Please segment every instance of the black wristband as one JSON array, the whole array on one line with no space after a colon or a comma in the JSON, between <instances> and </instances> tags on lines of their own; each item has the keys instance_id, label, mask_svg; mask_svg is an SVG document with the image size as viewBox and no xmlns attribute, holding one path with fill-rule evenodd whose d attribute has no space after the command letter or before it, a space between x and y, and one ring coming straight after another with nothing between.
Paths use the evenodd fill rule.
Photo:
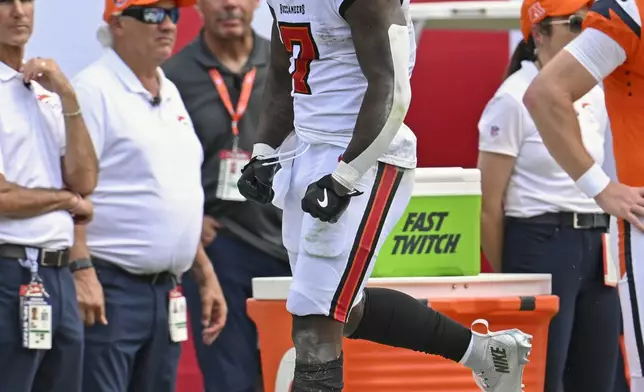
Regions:
<instances>
[{"instance_id":1,"label":"black wristband","mask_svg":"<svg viewBox=\"0 0 644 392\"><path fill-rule=\"evenodd\" d=\"M90 258L84 258L82 259L78 259L71 262L69 268L72 273L74 273L78 271L86 269L93 268L93 264Z\"/></svg>"}]
</instances>

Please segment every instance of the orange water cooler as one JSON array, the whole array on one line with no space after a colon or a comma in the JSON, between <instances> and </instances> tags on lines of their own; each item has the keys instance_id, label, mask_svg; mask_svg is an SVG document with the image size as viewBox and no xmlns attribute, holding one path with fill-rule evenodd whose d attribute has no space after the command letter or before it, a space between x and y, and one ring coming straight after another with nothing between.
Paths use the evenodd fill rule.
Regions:
<instances>
[{"instance_id":1,"label":"orange water cooler","mask_svg":"<svg viewBox=\"0 0 644 392\"><path fill-rule=\"evenodd\" d=\"M421 300L427 300L429 305L467 326L480 317L489 321L491 331L517 328L534 336L532 353L524 374L525 392L543 392L548 330L549 323L558 310L559 302L557 297L550 295L550 275L506 274L483 274L473 277L397 278L371 278L369 286L386 287L402 291ZM385 346L365 341L345 340L344 346L345 362L345 392L479 392L468 369L439 357ZM258 328L265 392L289 392L294 369L295 353L291 340L291 318L285 308L285 300L291 278L260 278L253 281L253 298L248 301L248 311Z\"/></svg>"}]
</instances>

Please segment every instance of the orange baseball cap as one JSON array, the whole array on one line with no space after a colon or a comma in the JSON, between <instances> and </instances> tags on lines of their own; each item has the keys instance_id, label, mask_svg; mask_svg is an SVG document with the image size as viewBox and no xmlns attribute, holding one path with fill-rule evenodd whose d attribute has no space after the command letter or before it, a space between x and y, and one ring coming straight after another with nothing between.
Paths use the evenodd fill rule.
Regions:
<instances>
[{"instance_id":1,"label":"orange baseball cap","mask_svg":"<svg viewBox=\"0 0 644 392\"><path fill-rule=\"evenodd\" d=\"M150 5L158 2L161 0L105 0L105 9L103 17L106 22L108 22L111 16L118 13L131 6L141 6ZM174 0L177 7L185 7L192 6L196 4L197 0Z\"/></svg>"},{"instance_id":2,"label":"orange baseball cap","mask_svg":"<svg viewBox=\"0 0 644 392\"><path fill-rule=\"evenodd\" d=\"M585 6L592 4L592 0L524 0L521 9L521 31L526 42L531 34L533 26L548 17L565 16L573 14Z\"/></svg>"}]
</instances>

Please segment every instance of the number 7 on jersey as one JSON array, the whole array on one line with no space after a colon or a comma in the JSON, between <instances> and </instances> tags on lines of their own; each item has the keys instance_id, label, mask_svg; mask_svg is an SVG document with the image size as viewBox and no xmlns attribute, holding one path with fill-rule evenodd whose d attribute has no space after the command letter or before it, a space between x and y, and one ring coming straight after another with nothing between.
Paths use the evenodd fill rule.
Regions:
<instances>
[{"instance_id":1,"label":"number 7 on jersey","mask_svg":"<svg viewBox=\"0 0 644 392\"><path fill-rule=\"evenodd\" d=\"M293 79L293 89L294 93L308 95L312 94L310 85L308 83L308 79L311 69L310 69L312 61L319 58L319 54L318 49L313 39L310 23L293 23L279 22L279 28L281 37L286 49L290 54L292 60L290 72Z\"/></svg>"}]
</instances>

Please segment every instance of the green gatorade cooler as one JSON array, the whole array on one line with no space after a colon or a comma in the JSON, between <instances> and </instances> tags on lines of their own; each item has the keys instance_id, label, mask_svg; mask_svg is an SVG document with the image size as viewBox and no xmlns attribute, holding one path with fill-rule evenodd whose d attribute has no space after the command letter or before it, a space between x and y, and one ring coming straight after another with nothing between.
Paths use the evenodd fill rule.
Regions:
<instances>
[{"instance_id":1,"label":"green gatorade cooler","mask_svg":"<svg viewBox=\"0 0 644 392\"><path fill-rule=\"evenodd\" d=\"M417 168L416 172L415 185L411 200L405 212L396 226L384 243L379 253L372 276L377 277L465 276L471 276L480 274L480 230L481 194L480 173L478 169L449 168Z\"/></svg>"}]
</instances>

